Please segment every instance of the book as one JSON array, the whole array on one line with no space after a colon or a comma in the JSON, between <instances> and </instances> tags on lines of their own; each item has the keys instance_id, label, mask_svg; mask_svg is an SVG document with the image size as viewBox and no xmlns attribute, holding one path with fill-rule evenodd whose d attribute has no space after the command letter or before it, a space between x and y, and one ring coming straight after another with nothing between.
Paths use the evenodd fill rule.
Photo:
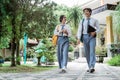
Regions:
<instances>
[{"instance_id":1,"label":"book","mask_svg":"<svg viewBox=\"0 0 120 80\"><path fill-rule=\"evenodd\" d=\"M91 32L95 32L97 30L95 28L90 25L88 25L88 31L89 35ZM96 36L97 35L93 36L96 37Z\"/></svg>"}]
</instances>

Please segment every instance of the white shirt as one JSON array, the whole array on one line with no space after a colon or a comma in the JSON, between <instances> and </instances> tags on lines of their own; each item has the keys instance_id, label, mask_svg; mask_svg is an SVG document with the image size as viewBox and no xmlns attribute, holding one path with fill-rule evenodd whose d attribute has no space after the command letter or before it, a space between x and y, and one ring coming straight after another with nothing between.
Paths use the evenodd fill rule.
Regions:
<instances>
[{"instance_id":1,"label":"white shirt","mask_svg":"<svg viewBox=\"0 0 120 80\"><path fill-rule=\"evenodd\" d=\"M57 25L54 31L54 35L62 36L61 29L62 31L62 25L60 24L61 25ZM64 27L65 31L66 29L68 33L68 35L64 33L63 32L63 36L66 36L70 37L71 35L71 30L69 25L65 24Z\"/></svg>"},{"instance_id":2,"label":"white shirt","mask_svg":"<svg viewBox=\"0 0 120 80\"><path fill-rule=\"evenodd\" d=\"M97 33L101 30L100 29L99 25L98 20L94 19L95 18L90 18L89 22L89 26L90 25L96 29L96 33ZM84 18L83 27L83 34L88 34L87 31L88 27L87 29L88 25L88 19L86 18ZM81 35L82 31L82 19L81 22L80 22L78 27L77 38L80 39L82 34Z\"/></svg>"}]
</instances>

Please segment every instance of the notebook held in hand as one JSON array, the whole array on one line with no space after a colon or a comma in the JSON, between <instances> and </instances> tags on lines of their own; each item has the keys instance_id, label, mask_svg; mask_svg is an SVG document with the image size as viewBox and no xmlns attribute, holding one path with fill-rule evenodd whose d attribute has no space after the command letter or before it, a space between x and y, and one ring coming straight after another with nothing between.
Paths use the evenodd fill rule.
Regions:
<instances>
[{"instance_id":1,"label":"notebook held in hand","mask_svg":"<svg viewBox=\"0 0 120 80\"><path fill-rule=\"evenodd\" d=\"M88 33L95 32L97 30L95 28L90 25L88 25ZM93 37L96 37L96 33L95 36Z\"/></svg>"}]
</instances>

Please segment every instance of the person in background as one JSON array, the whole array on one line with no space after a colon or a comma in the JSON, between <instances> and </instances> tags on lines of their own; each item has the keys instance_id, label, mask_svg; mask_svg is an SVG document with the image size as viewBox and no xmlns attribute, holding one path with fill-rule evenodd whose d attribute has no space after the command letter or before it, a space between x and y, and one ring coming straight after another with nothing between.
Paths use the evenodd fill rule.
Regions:
<instances>
[{"instance_id":1,"label":"person in background","mask_svg":"<svg viewBox=\"0 0 120 80\"><path fill-rule=\"evenodd\" d=\"M66 24L66 19L65 15L61 15L59 19L60 21L60 25L57 25L54 31L54 35L57 35L58 36L57 47L57 54L59 66L60 69L62 69L60 73L66 73L67 64L68 56L69 42L69 38L71 35L71 31L70 26Z\"/></svg>"},{"instance_id":2,"label":"person in background","mask_svg":"<svg viewBox=\"0 0 120 80\"><path fill-rule=\"evenodd\" d=\"M84 45L85 53L88 66L89 69L86 71L92 73L95 71L94 67L95 69L96 58L95 54L96 40L96 34L100 31L100 27L99 26L98 20L95 19L91 17L92 11L90 8L86 8L82 10L84 11L83 12L85 16L81 21L79 25L78 31L77 34L78 41L77 41L79 45L81 40L82 41Z\"/></svg>"}]
</instances>

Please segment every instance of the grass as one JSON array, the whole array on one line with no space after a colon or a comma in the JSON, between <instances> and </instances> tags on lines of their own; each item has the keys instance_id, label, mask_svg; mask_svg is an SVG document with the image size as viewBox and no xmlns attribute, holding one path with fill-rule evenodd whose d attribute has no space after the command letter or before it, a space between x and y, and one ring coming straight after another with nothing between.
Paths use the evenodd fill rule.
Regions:
<instances>
[{"instance_id":1,"label":"grass","mask_svg":"<svg viewBox=\"0 0 120 80\"><path fill-rule=\"evenodd\" d=\"M116 55L116 56L109 60L108 63L109 65L114 66L120 66L120 55Z\"/></svg>"},{"instance_id":2,"label":"grass","mask_svg":"<svg viewBox=\"0 0 120 80\"><path fill-rule=\"evenodd\" d=\"M18 73L31 72L40 72L50 70L58 67L55 66L34 66L26 65L22 65L14 67L10 67L10 64L3 64L1 68L0 66L0 73Z\"/></svg>"}]
</instances>

